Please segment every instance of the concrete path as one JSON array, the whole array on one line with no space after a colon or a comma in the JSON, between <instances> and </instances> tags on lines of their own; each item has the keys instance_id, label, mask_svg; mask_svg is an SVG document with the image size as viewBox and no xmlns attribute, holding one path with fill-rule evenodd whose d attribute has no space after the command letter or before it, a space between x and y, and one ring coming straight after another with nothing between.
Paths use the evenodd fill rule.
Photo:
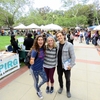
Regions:
<instances>
[{"instance_id":1,"label":"concrete path","mask_svg":"<svg viewBox=\"0 0 100 100\"><path fill-rule=\"evenodd\" d=\"M86 42L82 43L77 42L79 41L74 41L74 45L76 58L76 65L72 68L71 75L71 92L72 96L71 98L67 98L66 93L65 84L64 85L64 89L62 94L58 94L57 91L59 88L58 79L56 71L55 72L54 78L55 80L54 89L55 89L53 94L46 94L45 92L46 84L45 84L41 87L42 93L44 97L44 99L42 100L100 100L100 55L99 48L92 45L93 44L87 45L84 43ZM31 76L27 67L24 67L10 75L5 78L1 80L0 81L0 100L39 100L39 99L36 94L36 92L33 86L33 81L32 76ZM64 82L65 83L65 79Z\"/></svg>"}]
</instances>

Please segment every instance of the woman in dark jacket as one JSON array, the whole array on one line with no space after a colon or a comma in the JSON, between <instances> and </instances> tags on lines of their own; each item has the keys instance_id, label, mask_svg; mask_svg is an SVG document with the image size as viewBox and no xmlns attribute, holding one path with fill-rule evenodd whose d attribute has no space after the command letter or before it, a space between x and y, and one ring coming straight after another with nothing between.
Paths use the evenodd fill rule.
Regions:
<instances>
[{"instance_id":1,"label":"woman in dark jacket","mask_svg":"<svg viewBox=\"0 0 100 100\"><path fill-rule=\"evenodd\" d=\"M16 36L15 35L11 35L11 40L10 41L13 48L13 53L18 53L18 49L20 49L18 46L18 40L16 40Z\"/></svg>"}]
</instances>

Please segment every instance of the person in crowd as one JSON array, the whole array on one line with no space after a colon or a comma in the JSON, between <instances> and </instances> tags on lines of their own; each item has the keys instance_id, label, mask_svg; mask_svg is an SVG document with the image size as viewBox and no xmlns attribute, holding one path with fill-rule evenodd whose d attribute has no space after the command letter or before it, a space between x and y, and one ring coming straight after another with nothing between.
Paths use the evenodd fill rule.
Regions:
<instances>
[{"instance_id":1,"label":"person in crowd","mask_svg":"<svg viewBox=\"0 0 100 100\"><path fill-rule=\"evenodd\" d=\"M19 48L20 49L18 45L18 41L15 35L11 35L11 40L10 41L13 48L13 53L18 53Z\"/></svg>"},{"instance_id":2,"label":"person in crowd","mask_svg":"<svg viewBox=\"0 0 100 100\"><path fill-rule=\"evenodd\" d=\"M84 31L84 35L85 41L86 41L88 33L88 30L86 30Z\"/></svg>"},{"instance_id":3,"label":"person in crowd","mask_svg":"<svg viewBox=\"0 0 100 100\"><path fill-rule=\"evenodd\" d=\"M2 29L1 34L3 37L4 33L4 30Z\"/></svg>"},{"instance_id":4,"label":"person in crowd","mask_svg":"<svg viewBox=\"0 0 100 100\"><path fill-rule=\"evenodd\" d=\"M38 35L36 31L33 32L34 39L35 39L37 35Z\"/></svg>"},{"instance_id":5,"label":"person in crowd","mask_svg":"<svg viewBox=\"0 0 100 100\"><path fill-rule=\"evenodd\" d=\"M31 46L32 47L34 40L32 37L32 34L30 33L28 33L26 38L24 39L24 43L23 44L26 48L26 50L30 50Z\"/></svg>"},{"instance_id":6,"label":"person in crowd","mask_svg":"<svg viewBox=\"0 0 100 100\"><path fill-rule=\"evenodd\" d=\"M58 93L61 94L63 90L63 76L62 78L64 72L65 75L66 85L66 89L67 97L70 98L71 97L70 88L70 83L71 69L75 64L75 55L73 45L67 41L64 40L64 36L63 33L60 32L56 34L56 36L59 42L57 42L57 68L58 78L60 89L59 87ZM70 59L70 63L67 67L67 64L64 68L64 62L68 60ZM67 70L64 69L68 68L67 69Z\"/></svg>"},{"instance_id":7,"label":"person in crowd","mask_svg":"<svg viewBox=\"0 0 100 100\"><path fill-rule=\"evenodd\" d=\"M46 93L53 93L54 91L54 77L53 79L56 65L56 57L57 51L56 44L54 38L50 36L50 37L47 38L47 42L46 51L44 59L44 63L43 66L45 70L48 80L47 81Z\"/></svg>"},{"instance_id":8,"label":"person in crowd","mask_svg":"<svg viewBox=\"0 0 100 100\"><path fill-rule=\"evenodd\" d=\"M41 34L41 30L37 30L37 33L38 35Z\"/></svg>"},{"instance_id":9,"label":"person in crowd","mask_svg":"<svg viewBox=\"0 0 100 100\"><path fill-rule=\"evenodd\" d=\"M89 45L89 41L91 40L91 31L88 31L86 37L86 44Z\"/></svg>"},{"instance_id":10,"label":"person in crowd","mask_svg":"<svg viewBox=\"0 0 100 100\"><path fill-rule=\"evenodd\" d=\"M68 42L69 42L73 44L74 38L73 32L69 31L68 36L67 34Z\"/></svg>"},{"instance_id":11,"label":"person in crowd","mask_svg":"<svg viewBox=\"0 0 100 100\"><path fill-rule=\"evenodd\" d=\"M40 88L46 81L47 83L47 77L43 67L44 58L45 54L45 44L44 39L42 35L38 35L35 40L31 50L32 50L30 61L31 66L30 67L31 74L33 78L34 82L34 86L36 90L38 96L41 100L43 98ZM39 84L39 74L41 76L42 80Z\"/></svg>"},{"instance_id":12,"label":"person in crowd","mask_svg":"<svg viewBox=\"0 0 100 100\"><path fill-rule=\"evenodd\" d=\"M46 37L46 33L44 32L42 33L40 34L42 34L45 41L46 43L47 38Z\"/></svg>"},{"instance_id":13,"label":"person in crowd","mask_svg":"<svg viewBox=\"0 0 100 100\"><path fill-rule=\"evenodd\" d=\"M92 43L96 46L97 46L97 42L99 35L99 31L96 31L93 38L94 39L94 43Z\"/></svg>"},{"instance_id":14,"label":"person in crowd","mask_svg":"<svg viewBox=\"0 0 100 100\"><path fill-rule=\"evenodd\" d=\"M51 32L47 31L46 36L47 39L50 35L51 36L53 35L49 33Z\"/></svg>"},{"instance_id":15,"label":"person in crowd","mask_svg":"<svg viewBox=\"0 0 100 100\"><path fill-rule=\"evenodd\" d=\"M77 37L81 36L80 35L80 30L77 30Z\"/></svg>"},{"instance_id":16,"label":"person in crowd","mask_svg":"<svg viewBox=\"0 0 100 100\"><path fill-rule=\"evenodd\" d=\"M56 34L57 32L58 31L54 30L53 36L56 42L57 42Z\"/></svg>"},{"instance_id":17,"label":"person in crowd","mask_svg":"<svg viewBox=\"0 0 100 100\"><path fill-rule=\"evenodd\" d=\"M79 34L80 39L79 43L82 43L84 38L84 33L82 29L80 31L80 36Z\"/></svg>"},{"instance_id":18,"label":"person in crowd","mask_svg":"<svg viewBox=\"0 0 100 100\"><path fill-rule=\"evenodd\" d=\"M78 32L79 31L75 30L75 40L78 40Z\"/></svg>"}]
</instances>

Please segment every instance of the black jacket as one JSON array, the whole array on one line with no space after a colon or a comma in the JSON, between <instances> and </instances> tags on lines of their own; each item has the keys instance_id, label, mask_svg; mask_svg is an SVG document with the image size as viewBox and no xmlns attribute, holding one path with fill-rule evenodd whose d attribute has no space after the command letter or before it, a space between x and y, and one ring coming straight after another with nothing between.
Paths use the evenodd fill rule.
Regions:
<instances>
[{"instance_id":1,"label":"black jacket","mask_svg":"<svg viewBox=\"0 0 100 100\"><path fill-rule=\"evenodd\" d=\"M34 40L35 39L29 38L25 38L24 43L23 43L26 48L26 50L30 50L31 46L32 47Z\"/></svg>"},{"instance_id":2,"label":"black jacket","mask_svg":"<svg viewBox=\"0 0 100 100\"><path fill-rule=\"evenodd\" d=\"M18 49L20 49L18 46L18 41L12 40L11 39L11 44L13 48L13 52L16 53L18 53Z\"/></svg>"}]
</instances>

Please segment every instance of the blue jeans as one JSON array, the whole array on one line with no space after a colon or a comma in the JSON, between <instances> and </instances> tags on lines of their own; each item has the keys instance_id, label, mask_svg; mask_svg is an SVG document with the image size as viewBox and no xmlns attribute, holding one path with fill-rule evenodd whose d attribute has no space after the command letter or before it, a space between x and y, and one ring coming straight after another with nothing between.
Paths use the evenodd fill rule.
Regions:
<instances>
[{"instance_id":1,"label":"blue jeans","mask_svg":"<svg viewBox=\"0 0 100 100\"><path fill-rule=\"evenodd\" d=\"M37 92L41 91L40 90L40 88L46 81L47 83L47 77L45 72L44 69L37 71L35 71L30 68L31 73L34 81L34 86ZM42 79L42 80L39 84L39 74Z\"/></svg>"},{"instance_id":2,"label":"blue jeans","mask_svg":"<svg viewBox=\"0 0 100 100\"><path fill-rule=\"evenodd\" d=\"M89 44L90 38L87 37L86 42L86 44Z\"/></svg>"}]
</instances>

